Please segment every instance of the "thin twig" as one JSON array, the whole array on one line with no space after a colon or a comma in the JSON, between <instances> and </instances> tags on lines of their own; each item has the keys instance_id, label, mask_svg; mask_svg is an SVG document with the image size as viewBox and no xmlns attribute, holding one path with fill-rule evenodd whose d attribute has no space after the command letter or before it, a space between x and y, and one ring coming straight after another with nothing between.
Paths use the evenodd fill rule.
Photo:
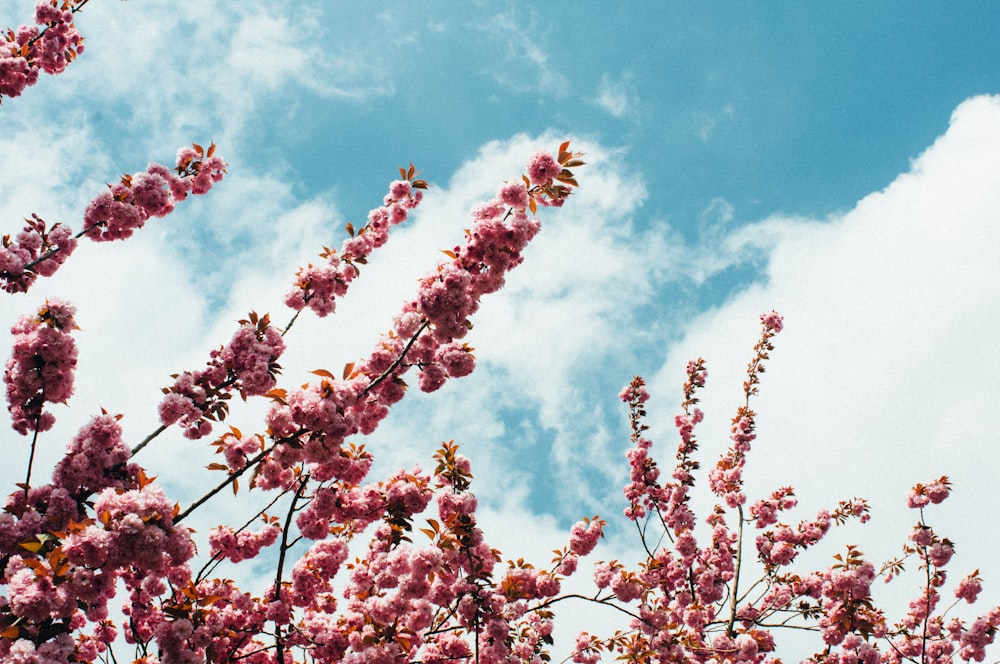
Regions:
<instances>
[{"instance_id":1,"label":"thin twig","mask_svg":"<svg viewBox=\"0 0 1000 664\"><path fill-rule=\"evenodd\" d=\"M275 446L272 445L253 458L242 468L229 475L226 480L221 483L193 503L186 509L180 513L173 520L174 525L178 523L188 516L192 512L234 481L249 469L254 466L267 456Z\"/></svg>"},{"instance_id":2,"label":"thin twig","mask_svg":"<svg viewBox=\"0 0 1000 664\"><path fill-rule=\"evenodd\" d=\"M131 450L130 457L134 456L141 450L151 441L161 433L167 429L167 425L160 425L157 429L147 436Z\"/></svg>"}]
</instances>

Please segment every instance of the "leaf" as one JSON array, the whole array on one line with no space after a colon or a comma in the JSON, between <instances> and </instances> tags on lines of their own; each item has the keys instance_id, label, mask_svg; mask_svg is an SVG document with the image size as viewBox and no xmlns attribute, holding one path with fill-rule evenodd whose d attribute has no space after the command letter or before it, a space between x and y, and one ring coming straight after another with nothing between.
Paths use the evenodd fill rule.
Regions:
<instances>
[{"instance_id":1,"label":"leaf","mask_svg":"<svg viewBox=\"0 0 1000 664\"><path fill-rule=\"evenodd\" d=\"M38 553L42 547L44 543L40 542L27 541L19 543L19 546L33 553Z\"/></svg>"},{"instance_id":2,"label":"leaf","mask_svg":"<svg viewBox=\"0 0 1000 664\"><path fill-rule=\"evenodd\" d=\"M143 468L140 467L137 476L137 481L140 489L150 484L156 480L156 476L151 477L147 476Z\"/></svg>"},{"instance_id":3,"label":"leaf","mask_svg":"<svg viewBox=\"0 0 1000 664\"><path fill-rule=\"evenodd\" d=\"M198 154L202 156L204 156L204 149L201 145L194 143L193 147Z\"/></svg>"},{"instance_id":4,"label":"leaf","mask_svg":"<svg viewBox=\"0 0 1000 664\"><path fill-rule=\"evenodd\" d=\"M0 632L0 638L9 639L15 639L19 636L20 630L18 625L12 625Z\"/></svg>"},{"instance_id":5,"label":"leaf","mask_svg":"<svg viewBox=\"0 0 1000 664\"><path fill-rule=\"evenodd\" d=\"M212 142L209 147L207 155L208 157L212 157L214 154L216 149L216 145Z\"/></svg>"},{"instance_id":6,"label":"leaf","mask_svg":"<svg viewBox=\"0 0 1000 664\"><path fill-rule=\"evenodd\" d=\"M457 259L457 255L454 251L448 250L441 250L441 253L443 253L453 259Z\"/></svg>"},{"instance_id":7,"label":"leaf","mask_svg":"<svg viewBox=\"0 0 1000 664\"><path fill-rule=\"evenodd\" d=\"M334 375L328 371L324 369L319 369L309 372L313 374L333 380L336 380Z\"/></svg>"},{"instance_id":8,"label":"leaf","mask_svg":"<svg viewBox=\"0 0 1000 664\"><path fill-rule=\"evenodd\" d=\"M350 234L351 238L355 236L355 229L352 223L351 222L347 222L345 226L346 231Z\"/></svg>"},{"instance_id":9,"label":"leaf","mask_svg":"<svg viewBox=\"0 0 1000 664\"><path fill-rule=\"evenodd\" d=\"M355 363L351 362L346 364L343 370L343 379L346 380L352 375L354 369Z\"/></svg>"},{"instance_id":10,"label":"leaf","mask_svg":"<svg viewBox=\"0 0 1000 664\"><path fill-rule=\"evenodd\" d=\"M238 494L239 487L239 483L238 478L234 478L232 483L234 496Z\"/></svg>"},{"instance_id":11,"label":"leaf","mask_svg":"<svg viewBox=\"0 0 1000 664\"><path fill-rule=\"evenodd\" d=\"M36 559L22 559L23 564L34 570L37 578L45 577L48 576L48 570L42 562Z\"/></svg>"},{"instance_id":12,"label":"leaf","mask_svg":"<svg viewBox=\"0 0 1000 664\"><path fill-rule=\"evenodd\" d=\"M215 462L214 462L207 465L207 469L212 470L220 470L227 471L230 469L227 465Z\"/></svg>"},{"instance_id":13,"label":"leaf","mask_svg":"<svg viewBox=\"0 0 1000 664\"><path fill-rule=\"evenodd\" d=\"M282 388L273 388L264 395L272 400L284 405L286 401L287 395L287 391Z\"/></svg>"}]
</instances>

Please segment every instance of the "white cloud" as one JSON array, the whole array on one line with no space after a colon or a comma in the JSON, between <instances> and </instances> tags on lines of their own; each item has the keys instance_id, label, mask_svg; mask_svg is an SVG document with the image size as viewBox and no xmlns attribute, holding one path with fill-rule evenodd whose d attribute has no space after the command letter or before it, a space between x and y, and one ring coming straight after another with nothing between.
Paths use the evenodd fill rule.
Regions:
<instances>
[{"instance_id":1,"label":"white cloud","mask_svg":"<svg viewBox=\"0 0 1000 664\"><path fill-rule=\"evenodd\" d=\"M568 78L550 62L549 54L539 43L536 35L543 30L536 12L523 12L519 8L517 13L499 13L482 28L489 34L499 38L505 52L492 71L492 75L498 83L515 91L557 96L565 94L569 86Z\"/></svg>"},{"instance_id":2,"label":"white cloud","mask_svg":"<svg viewBox=\"0 0 1000 664\"><path fill-rule=\"evenodd\" d=\"M619 79L613 79L607 74L603 74L598 87L596 102L598 106L615 118L622 119L632 116L636 113L637 94L627 74Z\"/></svg>"},{"instance_id":3,"label":"white cloud","mask_svg":"<svg viewBox=\"0 0 1000 664\"><path fill-rule=\"evenodd\" d=\"M988 581L989 597L1000 597L1000 569L991 553L998 544L992 528L984 528L982 519L1000 509L993 483L1000 466L994 451L998 442L994 420L1000 393L1000 348L995 339L1000 320L1000 226L995 221L1000 202L1000 97L976 97L955 110L949 130L886 189L866 197L850 212L823 222L775 218L736 230L731 239L760 247L768 259L765 280L689 322L684 340L669 349L669 361L652 379L657 427L653 430L662 457L670 454L672 404L677 402L685 362L701 355L709 360L709 384L702 405L709 415L701 434L703 463L712 464L725 446L729 419L740 402L742 375L758 330L757 314L775 307L786 316L786 329L778 336L755 409L759 412L760 434L747 464L751 500L787 483L796 486L807 514L853 495L870 497L875 508L871 525L856 532L861 549L879 561L896 554L916 516L904 507L910 486L946 474L956 483L953 498L928 514L941 533L956 541L959 553L953 564L953 581L979 566Z\"/></svg>"}]
</instances>

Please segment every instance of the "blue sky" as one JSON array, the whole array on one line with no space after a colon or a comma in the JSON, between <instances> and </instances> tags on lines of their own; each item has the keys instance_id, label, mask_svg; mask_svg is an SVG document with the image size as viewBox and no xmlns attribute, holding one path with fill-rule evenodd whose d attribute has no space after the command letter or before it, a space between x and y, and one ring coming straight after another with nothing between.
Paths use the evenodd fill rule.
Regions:
<instances>
[{"instance_id":1,"label":"blue sky","mask_svg":"<svg viewBox=\"0 0 1000 664\"><path fill-rule=\"evenodd\" d=\"M461 236L470 207L519 172L530 152L571 139L591 163L578 173L582 189L563 210L543 215L543 231L505 290L484 304L469 340L481 361L477 373L431 396L411 395L369 442L383 472L428 459L439 441L454 438L471 455L494 544L514 557L546 554L566 541L561 529L582 515L619 515L628 430L615 395L634 373L646 374L652 388L651 431L665 462L673 453L672 422L686 360L702 355L710 362L702 461L708 466L721 451L761 312L775 308L788 317L761 392L761 434L748 469L757 496L790 482L799 488L805 517L843 497L868 495L876 506L873 523L850 536L878 561L895 554L912 520L902 503L908 486L947 473L956 480L956 496L940 510L958 547L954 577L980 567L991 602L1000 602L1000 565L990 553L997 536L966 515L998 513L995 415L1000 391L998 230L1000 127L998 11L993 3L759 3L466 3L96 2L77 19L88 49L62 76L46 78L0 108L0 218L7 233L31 212L78 227L86 202L121 173L171 159L179 145L215 140L231 172L219 188L117 246L84 245L56 277L0 304L5 326L46 296L71 298L80 308L81 369L76 396L45 443L41 462L52 464L65 440L100 407L126 413L126 433L136 441L155 427L155 405L170 373L199 366L251 308L286 320L281 298L296 270L378 204L397 167L413 160L433 186L423 207L365 272L353 295L332 319L297 322L284 363L287 387L305 382L311 368L337 369L365 353L422 274ZM191 469L208 453L170 431L142 458L182 500L206 480ZM620 523L596 558L626 557L634 544ZM31 18L25 2L0 0L0 25L17 25ZM0 470L8 485L20 480L23 441L10 433L10 470ZM261 410L252 405L232 423L253 431ZM210 516L242 513L235 503Z\"/></svg>"}]
</instances>

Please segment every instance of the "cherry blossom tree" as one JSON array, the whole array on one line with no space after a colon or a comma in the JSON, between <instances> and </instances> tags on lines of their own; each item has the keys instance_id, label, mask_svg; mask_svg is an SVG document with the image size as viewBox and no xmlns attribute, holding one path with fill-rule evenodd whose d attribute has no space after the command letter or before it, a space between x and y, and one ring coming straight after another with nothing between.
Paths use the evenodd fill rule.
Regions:
<instances>
[{"instance_id":1,"label":"cherry blossom tree","mask_svg":"<svg viewBox=\"0 0 1000 664\"><path fill-rule=\"evenodd\" d=\"M678 438L673 470L663 476L644 420L651 394L638 376L621 392L631 432L622 519L635 526L640 562L595 561L591 594L566 589L603 536L608 522L596 516L576 522L547 566L536 566L490 544L478 521L471 462L451 440L429 455L433 471L415 467L372 481L373 452L357 441L374 432L408 391L407 373L425 393L474 372L476 361L466 336L483 297L499 291L540 229L539 208L563 205L578 186L574 170L585 164L568 143L529 156L525 173L499 185L495 196L472 209L469 230L420 281L369 355L334 372L319 369L303 387L281 387L281 359L300 315L330 316L373 255L422 202L428 185L412 164L402 169L360 229L348 224L343 242L289 276L288 323L276 327L270 314L248 313L228 341L209 353L204 367L179 371L162 390L158 427L135 445L125 443L118 413L97 412L72 438L45 482L33 461L55 420L50 405L70 402L78 356L74 305L50 297L12 323L13 347L3 375L12 428L31 449L23 481L8 495L0 519L0 659L10 663L174 662L549 662L558 644L567 661L589 663L608 658L637 662L779 662L783 634L795 630L815 635L814 662L913 662L982 661L1000 623L1000 606L967 620L957 615L957 604L976 604L983 585L977 571L950 585L946 573L955 545L931 526L926 513L952 489L946 477L916 485L906 500L919 516L899 558L876 565L850 544L823 570L799 569L799 557L844 522L869 520L865 500L848 498L810 518L792 521L796 493L783 486L750 498L742 473L756 436L757 415L751 407L784 320L775 312L764 313L725 452L702 475L696 431L704 416L697 402L708 375L705 360L690 361L676 425ZM0 278L7 293L25 293L69 259L80 240L122 242L190 196L207 194L226 178L227 165L213 145L179 149L173 169L153 163L144 172L119 178L85 207L80 231L30 215L19 234L2 236ZM16 98L44 72L57 75L84 49L72 20L88 0L41 0L32 26L9 31L0 45L0 95ZM171 499L137 455L171 427L214 448L216 481L186 507ZM572 645L553 643L555 613L568 602L584 602L628 618L628 627L604 634L581 633ZM225 491L239 492L266 496L266 506L202 535L189 528L189 517ZM872 584L902 578L906 568L917 571L919 591L902 617L892 619L879 608ZM258 431L244 433L226 422L233 395L268 404ZM223 564L265 564L271 579L262 592L246 589L217 573ZM690 500L701 480L717 504L706 514L697 514Z\"/></svg>"}]
</instances>

